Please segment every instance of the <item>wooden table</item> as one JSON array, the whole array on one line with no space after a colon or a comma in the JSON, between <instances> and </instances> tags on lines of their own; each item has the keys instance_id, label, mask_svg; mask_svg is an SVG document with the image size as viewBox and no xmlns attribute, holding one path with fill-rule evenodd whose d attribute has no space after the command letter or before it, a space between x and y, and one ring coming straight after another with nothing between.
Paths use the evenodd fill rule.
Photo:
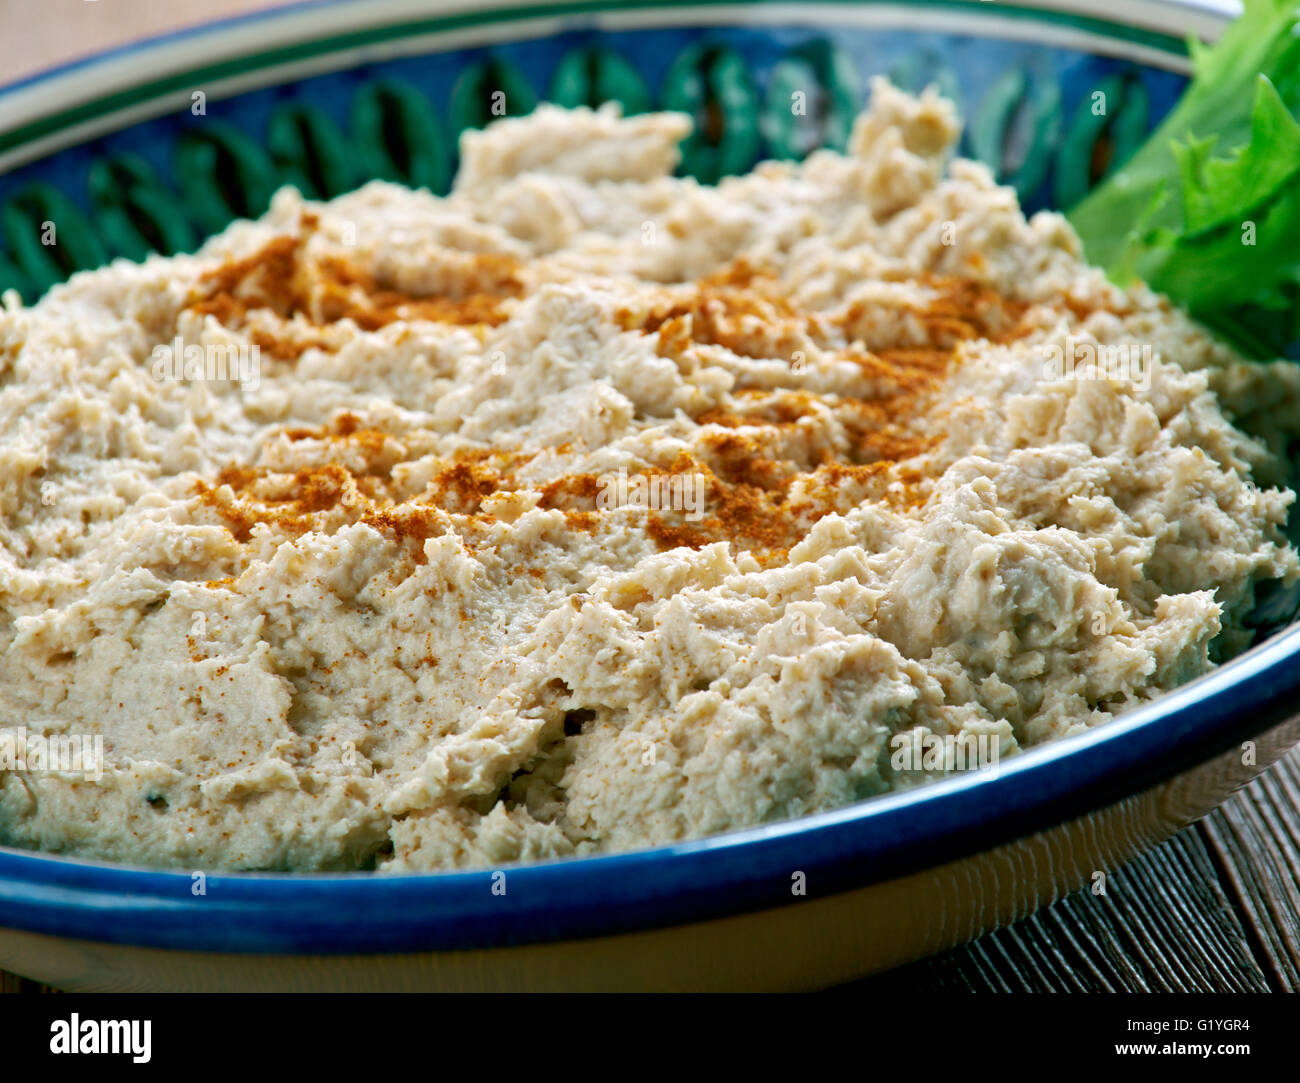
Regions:
<instances>
[{"instance_id":1,"label":"wooden table","mask_svg":"<svg viewBox=\"0 0 1300 1083\"><path fill-rule=\"evenodd\" d=\"M1138 859L1111 878L1105 897L1084 892L953 952L846 987L845 991L1113 990L1300 991L1300 754L1299 750L1198 825ZM118 43L208 19L268 6L264 0L41 0L0 0L0 80L4 81ZM0 971L0 992L35 991L42 987Z\"/></svg>"},{"instance_id":2,"label":"wooden table","mask_svg":"<svg viewBox=\"0 0 1300 1083\"><path fill-rule=\"evenodd\" d=\"M1300 753L1298 749L1198 824L1130 863L1108 880L1105 897L1083 891L1022 921L940 956L843 988L874 993L985 991L1166 991L1229 992L1300 991Z\"/></svg>"}]
</instances>

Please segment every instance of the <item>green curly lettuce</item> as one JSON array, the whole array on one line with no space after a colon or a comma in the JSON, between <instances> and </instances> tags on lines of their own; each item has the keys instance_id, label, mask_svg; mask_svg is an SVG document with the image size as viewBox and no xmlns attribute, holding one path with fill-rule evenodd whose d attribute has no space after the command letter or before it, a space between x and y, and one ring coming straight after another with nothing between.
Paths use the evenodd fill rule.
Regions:
<instances>
[{"instance_id":1,"label":"green curly lettuce","mask_svg":"<svg viewBox=\"0 0 1300 1083\"><path fill-rule=\"evenodd\" d=\"M1176 107L1141 149L1069 213L1089 259L1123 286L1141 278L1247 354L1264 359L1279 356L1300 342L1300 121L1300 0L1246 0L1244 13L1212 48L1191 42L1195 76Z\"/></svg>"}]
</instances>

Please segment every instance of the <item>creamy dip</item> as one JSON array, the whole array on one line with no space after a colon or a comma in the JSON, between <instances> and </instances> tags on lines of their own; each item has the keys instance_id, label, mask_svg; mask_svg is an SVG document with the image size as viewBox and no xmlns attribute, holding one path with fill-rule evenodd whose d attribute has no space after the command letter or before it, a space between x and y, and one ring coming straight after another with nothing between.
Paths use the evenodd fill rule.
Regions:
<instances>
[{"instance_id":1,"label":"creamy dip","mask_svg":"<svg viewBox=\"0 0 1300 1083\"><path fill-rule=\"evenodd\" d=\"M1256 584L1300 574L1282 529L1292 497L1284 451L1300 417L1297 367L1246 364L1145 288L1122 292L1082 261L1077 237L1058 214L1025 215L982 165L949 158L959 128L950 104L878 83L843 155L826 151L707 187L673 176L685 117L547 108L462 137L460 178L447 199L378 182L324 205L282 190L262 221L236 223L196 254L82 273L29 309L11 294L0 318L0 734L0 840L22 847L179 868L407 871L487 865L647 846L827 809L960 769L965 748L1000 756L1103 724L1248 646ZM95 771L53 761L72 739L103 750Z\"/></svg>"}]
</instances>

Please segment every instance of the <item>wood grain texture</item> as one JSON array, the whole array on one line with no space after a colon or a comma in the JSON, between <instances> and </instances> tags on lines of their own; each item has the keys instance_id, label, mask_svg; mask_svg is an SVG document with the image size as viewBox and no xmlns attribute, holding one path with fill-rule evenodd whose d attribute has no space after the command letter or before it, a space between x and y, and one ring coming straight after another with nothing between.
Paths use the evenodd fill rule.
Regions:
<instances>
[{"instance_id":1,"label":"wood grain texture","mask_svg":"<svg viewBox=\"0 0 1300 1083\"><path fill-rule=\"evenodd\" d=\"M1192 827L1109 876L1104 896L1081 891L1013 926L987 935L963 947L893 972L842 988L842 992L1115 992L1264 992L1273 987L1251 948L1250 936L1218 874L1215 859L1199 831Z\"/></svg>"},{"instance_id":2,"label":"wood grain texture","mask_svg":"<svg viewBox=\"0 0 1300 1083\"><path fill-rule=\"evenodd\" d=\"M1111 877L1105 898L1079 893L1017 924L932 959L846 987L840 991L903 992L1070 991L1300 991L1300 750L1296 750L1199 824L1130 863Z\"/></svg>"},{"instance_id":3,"label":"wood grain texture","mask_svg":"<svg viewBox=\"0 0 1300 1083\"><path fill-rule=\"evenodd\" d=\"M51 988L6 972L0 971L0 994L9 993L25 993L58 992Z\"/></svg>"},{"instance_id":4,"label":"wood grain texture","mask_svg":"<svg viewBox=\"0 0 1300 1083\"><path fill-rule=\"evenodd\" d=\"M1252 946L1274 989L1300 993L1300 752L1294 752L1203 822L1201 829L1218 860L1218 873L1252 937Z\"/></svg>"}]
</instances>

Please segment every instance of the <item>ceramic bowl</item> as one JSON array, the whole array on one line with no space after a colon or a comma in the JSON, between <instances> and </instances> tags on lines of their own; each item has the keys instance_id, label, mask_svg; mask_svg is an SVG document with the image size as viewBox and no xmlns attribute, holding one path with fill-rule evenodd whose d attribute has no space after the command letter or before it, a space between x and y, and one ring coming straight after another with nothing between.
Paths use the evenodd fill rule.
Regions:
<instances>
[{"instance_id":1,"label":"ceramic bowl","mask_svg":"<svg viewBox=\"0 0 1300 1083\"><path fill-rule=\"evenodd\" d=\"M0 283L33 298L71 273L116 257L188 250L236 217L258 214L283 182L327 198L376 176L445 191L456 168L456 135L488 121L484 105L499 88L513 113L546 99L572 105L619 99L630 112L667 106L715 119L684 147L683 170L709 182L771 156L794 157L843 142L872 75L883 72L910 89L936 83L959 103L967 122L963 153L986 160L1029 208L1070 206L1142 141L1186 86L1185 35L1221 31L1225 4L1168 0L775 4L662 2L535 3L349 1L276 10L138 44L0 90ZM969 775L819 815L655 850L494 870L413 876L180 873L121 867L0 848L0 967L71 990L434 989L795 989L825 987L945 949L1085 886L1207 812L1300 740L1300 632L1281 611L1261 614L1258 646L1227 666L1107 725ZM789 86L817 87L819 131L789 125ZM1092 90L1107 91L1110 115L1099 120L1086 105ZM58 223L58 246L37 239L44 222Z\"/></svg>"}]
</instances>

